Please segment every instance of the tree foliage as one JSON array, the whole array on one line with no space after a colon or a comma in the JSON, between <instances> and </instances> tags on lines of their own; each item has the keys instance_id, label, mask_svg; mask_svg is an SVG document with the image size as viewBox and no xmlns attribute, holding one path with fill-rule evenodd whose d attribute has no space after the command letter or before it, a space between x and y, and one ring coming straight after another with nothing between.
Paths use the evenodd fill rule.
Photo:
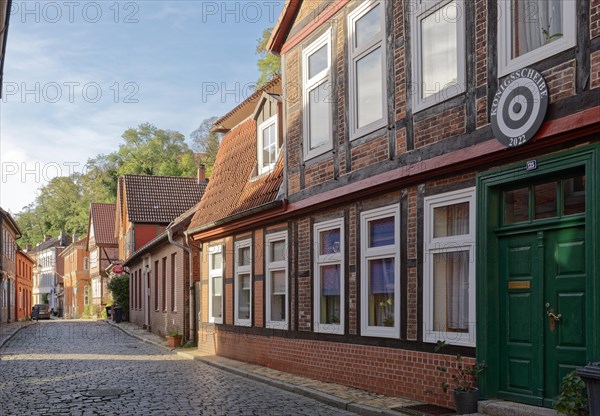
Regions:
<instances>
[{"instance_id":1,"label":"tree foliage","mask_svg":"<svg viewBox=\"0 0 600 416\"><path fill-rule=\"evenodd\" d=\"M210 130L213 124L218 118L214 116L202 121L199 127L190 134L192 141L192 145L198 156L198 162L206 166L206 174L210 177L220 144L221 135L219 133L211 132Z\"/></svg>"},{"instance_id":2,"label":"tree foliage","mask_svg":"<svg viewBox=\"0 0 600 416\"><path fill-rule=\"evenodd\" d=\"M281 62L280 57L273 54L266 49L267 43L270 37L273 28L267 28L263 30L262 38L258 39L257 40L256 52L259 57L257 63L261 75L256 83L259 88L281 73Z\"/></svg>"},{"instance_id":3,"label":"tree foliage","mask_svg":"<svg viewBox=\"0 0 600 416\"><path fill-rule=\"evenodd\" d=\"M71 234L76 233L81 236L86 235L90 202L115 202L116 198L118 177L124 174L136 174L178 176L195 176L197 167L193 151L187 146L183 134L173 131L159 129L147 122L137 127L126 130L122 135L123 141L118 150L106 155L99 155L88 160L84 173L55 178L40 189L34 202L23 208L16 218L23 235L18 244L23 246L43 241L45 235L57 236L61 231Z\"/></svg>"}]
</instances>

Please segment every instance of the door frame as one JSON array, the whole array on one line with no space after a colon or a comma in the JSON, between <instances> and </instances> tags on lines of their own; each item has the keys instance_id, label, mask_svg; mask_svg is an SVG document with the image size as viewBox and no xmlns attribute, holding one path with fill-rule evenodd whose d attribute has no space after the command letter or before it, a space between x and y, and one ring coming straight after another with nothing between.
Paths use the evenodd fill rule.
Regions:
<instances>
[{"instance_id":1,"label":"door frame","mask_svg":"<svg viewBox=\"0 0 600 416\"><path fill-rule=\"evenodd\" d=\"M498 238L494 231L499 225L499 213L502 189L513 183L535 181L545 176L558 175L571 169L584 168L586 177L586 211L585 215L588 267L590 271L600 270L600 263L597 259L600 254L600 192L597 191L600 184L600 142L566 151L536 158L537 168L533 170L525 170L525 161L477 174L477 238L478 244L476 269L477 351L477 360L486 362L489 366L479 377L478 383L483 398L496 398L499 388L499 298L500 288L498 282L499 249ZM593 320L592 316L600 316L600 283L598 279L589 278L586 283L587 303L586 317L587 325L586 332L587 346L586 361L600 361L600 320ZM541 406L544 402L533 402L524 397L521 401Z\"/></svg>"}]
</instances>

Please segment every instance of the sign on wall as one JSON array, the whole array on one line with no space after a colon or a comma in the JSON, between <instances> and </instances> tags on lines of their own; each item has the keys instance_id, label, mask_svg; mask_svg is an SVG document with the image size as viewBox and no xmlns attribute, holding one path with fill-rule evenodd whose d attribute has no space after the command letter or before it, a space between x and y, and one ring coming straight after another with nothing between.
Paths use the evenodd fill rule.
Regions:
<instances>
[{"instance_id":1,"label":"sign on wall","mask_svg":"<svg viewBox=\"0 0 600 416\"><path fill-rule=\"evenodd\" d=\"M500 85L492 103L490 115L492 130L497 140L507 147L514 147L522 145L528 141L536 134L544 120L548 104L548 89L545 80L541 74L535 70L529 68L525 68L516 71L507 76Z\"/></svg>"}]
</instances>

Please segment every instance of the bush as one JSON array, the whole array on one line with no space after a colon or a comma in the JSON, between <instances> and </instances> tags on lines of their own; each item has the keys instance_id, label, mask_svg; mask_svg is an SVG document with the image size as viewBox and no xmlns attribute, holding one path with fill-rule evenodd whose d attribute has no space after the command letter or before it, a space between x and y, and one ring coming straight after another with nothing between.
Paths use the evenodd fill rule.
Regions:
<instances>
[{"instance_id":1,"label":"bush","mask_svg":"<svg viewBox=\"0 0 600 416\"><path fill-rule=\"evenodd\" d=\"M563 378L560 392L553 404L554 408L560 412L568 416L589 416L586 386L579 376L577 376L575 371L572 371Z\"/></svg>"},{"instance_id":2,"label":"bush","mask_svg":"<svg viewBox=\"0 0 600 416\"><path fill-rule=\"evenodd\" d=\"M111 291L114 302L119 306L124 310L129 310L129 277L126 275L121 275L113 278L109 281L108 285L108 289Z\"/></svg>"}]
</instances>

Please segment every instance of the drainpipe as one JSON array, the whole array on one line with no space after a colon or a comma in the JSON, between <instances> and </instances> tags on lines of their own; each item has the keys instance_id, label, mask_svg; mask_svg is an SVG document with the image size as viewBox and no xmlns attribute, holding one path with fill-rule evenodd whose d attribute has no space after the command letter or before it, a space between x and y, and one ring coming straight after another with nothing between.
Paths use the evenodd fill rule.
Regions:
<instances>
[{"instance_id":1,"label":"drainpipe","mask_svg":"<svg viewBox=\"0 0 600 416\"><path fill-rule=\"evenodd\" d=\"M188 253L189 261L189 319L189 328L190 336L188 340L194 340L194 335L193 328L194 322L193 294L194 296L193 273L193 254L191 249L173 240L172 229L168 227L167 230L167 234L169 243L175 246L180 248Z\"/></svg>"}]
</instances>

